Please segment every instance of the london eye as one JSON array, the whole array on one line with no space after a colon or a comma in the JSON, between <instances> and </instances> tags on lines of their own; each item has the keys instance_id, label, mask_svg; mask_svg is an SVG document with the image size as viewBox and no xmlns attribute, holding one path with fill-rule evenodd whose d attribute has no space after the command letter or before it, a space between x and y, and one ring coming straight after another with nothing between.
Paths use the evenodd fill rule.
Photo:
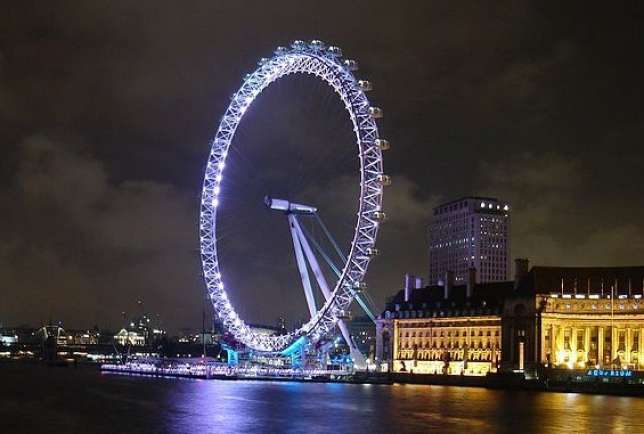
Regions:
<instances>
[{"instance_id":1,"label":"london eye","mask_svg":"<svg viewBox=\"0 0 644 434\"><path fill-rule=\"evenodd\" d=\"M386 217L383 211L383 188L390 183L389 177L383 173L382 151L389 149L389 142L379 137L377 121L383 114L381 109L371 105L366 95L373 87L369 81L356 79L354 73L359 68L356 61L344 58L340 49L316 40L311 42L295 41L288 47L278 47L271 58L261 58L256 70L246 76L241 86L233 96L222 118L213 141L207 162L201 197L199 230L201 258L206 289L214 309L225 329L239 342L255 351L276 353L284 351L303 339L315 342L329 335L338 326L354 356L354 349L344 323L351 303L355 300L367 310L364 301L366 286L364 280L370 261L377 255L376 240L380 225ZM344 105L355 134L355 153L359 162L359 169L355 176L360 187L357 201L357 214L352 238L348 246L339 246L320 218L315 204L303 204L267 196L265 202L268 208L285 214L290 227L293 247L310 316L303 324L291 331L277 335L259 333L240 317L229 298L229 293L235 289L226 287L226 277L218 255L217 211L224 199L220 193L226 181L226 161L237 128L251 104L270 84L293 74L309 74L321 80L332 88ZM333 252L326 252L307 233L299 222L305 215L314 217L333 246ZM321 306L316 304L308 269L312 270L317 285L323 295ZM318 258L326 261L333 271L334 281L329 282L320 269Z\"/></svg>"}]
</instances>

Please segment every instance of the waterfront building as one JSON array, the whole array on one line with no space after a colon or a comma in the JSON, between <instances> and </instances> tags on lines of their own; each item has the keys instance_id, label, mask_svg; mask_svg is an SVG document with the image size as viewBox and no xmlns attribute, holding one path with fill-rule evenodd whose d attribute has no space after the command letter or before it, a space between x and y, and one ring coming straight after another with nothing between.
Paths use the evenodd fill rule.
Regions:
<instances>
[{"instance_id":1,"label":"waterfront building","mask_svg":"<svg viewBox=\"0 0 644 434\"><path fill-rule=\"evenodd\" d=\"M644 266L636 267L533 267L527 274L518 276L517 287L512 297L505 303L503 317L504 355L502 364L505 370L533 370L540 367L579 369L586 368L596 368L644 370Z\"/></svg>"},{"instance_id":2,"label":"waterfront building","mask_svg":"<svg viewBox=\"0 0 644 434\"><path fill-rule=\"evenodd\" d=\"M59 346L63 346L67 344L67 332L59 325L49 325L41 327L39 330L38 328L37 334L41 342L45 342L49 341L51 345Z\"/></svg>"},{"instance_id":3,"label":"waterfront building","mask_svg":"<svg viewBox=\"0 0 644 434\"><path fill-rule=\"evenodd\" d=\"M162 327L159 315L154 316L144 313L132 319L126 329L130 333L134 340L138 340L138 337L133 336L142 336L144 340L143 346L160 342L167 334L166 330ZM140 299L138 303L142 305ZM123 331L122 329L119 333L120 335Z\"/></svg>"},{"instance_id":4,"label":"waterfront building","mask_svg":"<svg viewBox=\"0 0 644 434\"><path fill-rule=\"evenodd\" d=\"M49 339L55 341L56 345L61 347L66 346L92 345L96 345L99 343L100 331L96 328L89 330L75 330L65 329L60 325L48 325L42 327L35 332L41 343ZM29 338L24 338L19 341L24 344L29 342Z\"/></svg>"},{"instance_id":5,"label":"waterfront building","mask_svg":"<svg viewBox=\"0 0 644 434\"><path fill-rule=\"evenodd\" d=\"M476 197L465 197L436 207L433 211L433 217L429 227L429 285L439 285L443 283L445 275L448 271L454 272L456 284L465 283L468 277L468 270L472 268L477 270L476 282L508 281L510 273L510 207L508 203L494 198Z\"/></svg>"},{"instance_id":6,"label":"waterfront building","mask_svg":"<svg viewBox=\"0 0 644 434\"><path fill-rule=\"evenodd\" d=\"M100 332L95 329L93 330L67 330L65 333L66 336L65 345L71 346L74 345L97 345L99 342Z\"/></svg>"},{"instance_id":7,"label":"waterfront building","mask_svg":"<svg viewBox=\"0 0 644 434\"><path fill-rule=\"evenodd\" d=\"M528 261L520 258L516 263L517 274L514 282L476 283L471 269L466 285L455 285L450 272L442 285L432 285L422 288L407 287L395 294L377 320L376 341L376 362L382 369L394 372L478 375L499 371L536 374L542 369L617 369L644 370L644 267L534 267L528 271Z\"/></svg>"},{"instance_id":8,"label":"waterfront building","mask_svg":"<svg viewBox=\"0 0 644 434\"><path fill-rule=\"evenodd\" d=\"M453 275L449 272L444 285L433 285L422 288L406 287L395 295L386 306L382 315L377 319L376 336L376 363L386 370L394 372L422 374L485 375L490 372L496 372L501 360L501 336L502 330L501 317L504 299L514 290L512 282L500 282L476 283L472 269L465 285L454 285Z\"/></svg>"},{"instance_id":9,"label":"waterfront building","mask_svg":"<svg viewBox=\"0 0 644 434\"><path fill-rule=\"evenodd\" d=\"M7 330L0 330L0 346L5 346L7 347L18 344L18 336L15 332Z\"/></svg>"},{"instance_id":10,"label":"waterfront building","mask_svg":"<svg viewBox=\"0 0 644 434\"><path fill-rule=\"evenodd\" d=\"M218 343L220 339L221 335L212 331L206 331L186 330L183 335L176 338L176 342L184 344L198 344L203 345L204 343L207 345L212 345Z\"/></svg>"},{"instance_id":11,"label":"waterfront building","mask_svg":"<svg viewBox=\"0 0 644 434\"><path fill-rule=\"evenodd\" d=\"M146 339L144 335L134 330L129 330L126 328L122 328L114 337L114 341L118 344L124 346L129 346L127 345L136 346L144 346L146 343Z\"/></svg>"}]
</instances>

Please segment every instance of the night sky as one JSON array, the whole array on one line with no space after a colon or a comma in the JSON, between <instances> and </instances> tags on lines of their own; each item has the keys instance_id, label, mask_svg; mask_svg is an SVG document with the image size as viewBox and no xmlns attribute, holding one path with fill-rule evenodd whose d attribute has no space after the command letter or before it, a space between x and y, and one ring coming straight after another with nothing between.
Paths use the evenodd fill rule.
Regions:
<instances>
[{"instance_id":1,"label":"night sky","mask_svg":"<svg viewBox=\"0 0 644 434\"><path fill-rule=\"evenodd\" d=\"M393 176L393 186L385 192L385 209L390 218L377 242L382 253L370 266L368 282L378 307L401 286L403 272L427 275L426 228L433 205L465 195L493 195L513 204L512 257L528 257L534 265L644 265L644 84L644 8L640 2L456 2L452 1L260 2L230 1L174 2L142 1L14 2L4 5L0 20L0 322L5 325L37 324L54 318L69 327L120 326L122 310L134 315L138 298L172 330L200 326L203 292L198 253L198 205L204 165L219 120L244 75L256 68L256 61L295 39L320 39L341 47L346 56L360 61L359 76L375 83L370 99L385 110L380 133L393 144L385 156L385 171ZM342 243L350 232L356 187L355 147L343 108L326 85L307 77L293 78L270 87L255 103L241 125L227 171L222 209L222 266L236 292L230 297L251 322L272 323L279 314L295 322L305 309L284 217L268 212L260 202L264 193L315 202Z\"/></svg>"}]
</instances>

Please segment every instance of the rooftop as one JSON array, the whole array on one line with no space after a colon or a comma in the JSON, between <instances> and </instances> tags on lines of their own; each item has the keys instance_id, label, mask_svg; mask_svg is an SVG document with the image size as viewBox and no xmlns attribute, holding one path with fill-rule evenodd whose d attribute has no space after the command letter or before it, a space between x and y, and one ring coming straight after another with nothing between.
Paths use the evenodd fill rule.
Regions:
<instances>
[{"instance_id":1,"label":"rooftop","mask_svg":"<svg viewBox=\"0 0 644 434\"><path fill-rule=\"evenodd\" d=\"M509 204L505 201L495 198L476 196L469 196L444 203L433 208L433 214L435 215L450 212L459 211L466 208L464 205L466 201L474 202L468 209L476 213L507 213L510 209Z\"/></svg>"},{"instance_id":2,"label":"rooftop","mask_svg":"<svg viewBox=\"0 0 644 434\"><path fill-rule=\"evenodd\" d=\"M405 302L405 290L400 290L387 302L382 316L405 317L440 317L497 315L501 313L505 300L515 294L525 295L536 294L551 294L555 293L572 294L598 294L610 295L612 287L616 288L614 292L615 296L644 295L644 266L620 267L553 267L535 266L527 274L522 277L516 289L513 281L479 283L474 286L471 297L466 297L467 285L456 285L451 288L448 299L444 298L444 286L434 285L416 289L410 289L409 300Z\"/></svg>"},{"instance_id":3,"label":"rooftop","mask_svg":"<svg viewBox=\"0 0 644 434\"><path fill-rule=\"evenodd\" d=\"M444 286L434 285L412 290L408 303L404 299L404 290L399 290L385 306L385 314L388 310L390 313L423 310L423 317L440 317L459 316L465 314L472 316L491 315L497 315L501 313L504 300L514 292L514 282L508 281L506 282L493 282L476 284L473 290L471 298L466 297L466 285L457 285L452 287L448 299L444 298Z\"/></svg>"},{"instance_id":4,"label":"rooftop","mask_svg":"<svg viewBox=\"0 0 644 434\"><path fill-rule=\"evenodd\" d=\"M434 208L439 208L450 205L467 200L486 201L499 202L499 199L491 197L475 196L463 196L458 199L449 201L438 205Z\"/></svg>"},{"instance_id":5,"label":"rooftop","mask_svg":"<svg viewBox=\"0 0 644 434\"><path fill-rule=\"evenodd\" d=\"M644 294L644 266L610 267L558 267L536 266L531 269L529 273L521 279L518 290L524 293L533 291L539 294L549 294L554 292L600 294L610 294L612 286L616 295L640 294Z\"/></svg>"}]
</instances>

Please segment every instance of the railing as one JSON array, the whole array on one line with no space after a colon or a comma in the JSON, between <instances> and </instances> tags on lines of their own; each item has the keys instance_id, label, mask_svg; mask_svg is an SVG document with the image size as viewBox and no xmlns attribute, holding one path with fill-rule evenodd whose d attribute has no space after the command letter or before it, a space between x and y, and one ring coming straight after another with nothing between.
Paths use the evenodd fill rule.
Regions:
<instances>
[{"instance_id":1,"label":"railing","mask_svg":"<svg viewBox=\"0 0 644 434\"><path fill-rule=\"evenodd\" d=\"M224 377L255 378L267 377L286 378L306 378L317 377L346 376L352 373L348 370L306 369L251 367L231 367L224 363L183 363L171 362L155 363L147 362L128 362L121 364L102 364L101 369L106 371L164 376L176 376L201 378Z\"/></svg>"}]
</instances>

